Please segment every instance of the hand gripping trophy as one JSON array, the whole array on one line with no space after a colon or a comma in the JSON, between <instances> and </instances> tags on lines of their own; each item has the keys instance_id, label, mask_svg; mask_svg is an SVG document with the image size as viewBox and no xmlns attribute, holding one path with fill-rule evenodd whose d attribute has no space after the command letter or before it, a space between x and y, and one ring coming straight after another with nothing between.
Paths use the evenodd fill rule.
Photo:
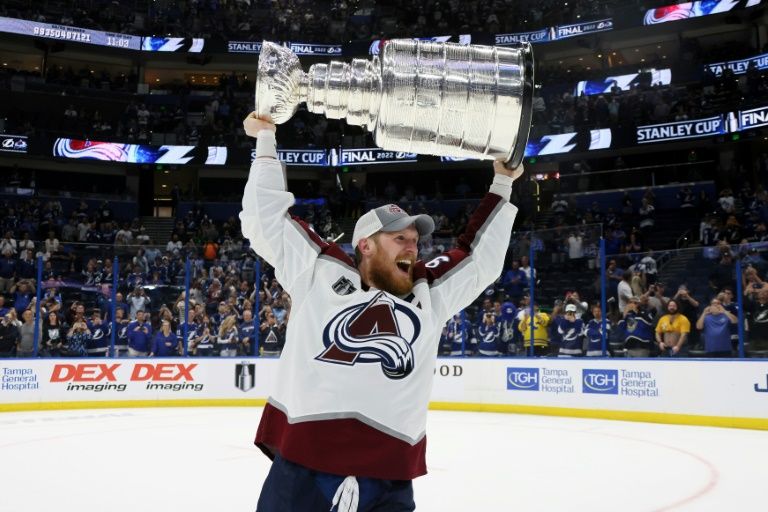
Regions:
<instances>
[{"instance_id":1,"label":"hand gripping trophy","mask_svg":"<svg viewBox=\"0 0 768 512\"><path fill-rule=\"evenodd\" d=\"M523 158L531 121L533 89L533 59L530 44L507 48L407 40L391 40L386 43L379 58L370 60L354 59L349 63L334 61L312 65L306 73L301 69L298 57L286 47L264 41L259 61L256 88L256 113L260 116L269 115L275 124L287 122L303 101L309 111L335 119L345 118L349 124L362 126L373 132L376 144L387 150L456 157L504 161L509 168L516 168Z\"/></svg>"}]
</instances>

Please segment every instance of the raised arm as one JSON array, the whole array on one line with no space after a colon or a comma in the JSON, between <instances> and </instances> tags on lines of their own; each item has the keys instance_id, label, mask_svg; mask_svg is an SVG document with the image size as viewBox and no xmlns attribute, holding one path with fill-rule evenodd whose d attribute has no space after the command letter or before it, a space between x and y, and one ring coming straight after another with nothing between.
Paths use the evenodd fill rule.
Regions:
<instances>
[{"instance_id":1,"label":"raised arm","mask_svg":"<svg viewBox=\"0 0 768 512\"><path fill-rule=\"evenodd\" d=\"M467 224L465 230L459 237L456 246L426 263L420 262L414 271L414 281L426 279L431 289L433 308L441 321L447 321L456 312L471 304L477 296L501 274L517 210L509 201L512 183L523 174L523 167L512 170L506 168L498 160L494 165L495 176L489 191L481 201Z\"/></svg>"},{"instance_id":2,"label":"raised arm","mask_svg":"<svg viewBox=\"0 0 768 512\"><path fill-rule=\"evenodd\" d=\"M287 212L294 203L294 196L286 190L286 178L283 166L277 159L275 136L275 125L267 120L259 119L253 113L244 120L245 133L257 139L256 154L244 192L240 217L244 236L249 239L253 250L275 268L275 275L280 283L292 296L301 297L307 295L301 292L309 286L313 268L319 254L330 249L330 245L321 240L304 222L290 216Z\"/></svg>"}]
</instances>

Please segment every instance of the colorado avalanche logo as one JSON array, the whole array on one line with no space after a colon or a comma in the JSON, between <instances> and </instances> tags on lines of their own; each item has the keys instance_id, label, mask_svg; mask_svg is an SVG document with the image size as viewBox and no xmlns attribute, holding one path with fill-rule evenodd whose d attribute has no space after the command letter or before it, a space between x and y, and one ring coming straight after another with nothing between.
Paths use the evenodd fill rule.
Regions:
<instances>
[{"instance_id":1,"label":"colorado avalanche logo","mask_svg":"<svg viewBox=\"0 0 768 512\"><path fill-rule=\"evenodd\" d=\"M412 344L418 337L420 330L420 322L414 312L405 306L398 304L381 291L368 303L354 305L340 312L328 323L323 332L323 343L327 348L315 359L326 362L347 365L354 365L358 363L380 363L384 375L391 379L401 379L407 377L414 369L415 361ZM409 322L413 329L401 329L401 322Z\"/></svg>"}]
</instances>

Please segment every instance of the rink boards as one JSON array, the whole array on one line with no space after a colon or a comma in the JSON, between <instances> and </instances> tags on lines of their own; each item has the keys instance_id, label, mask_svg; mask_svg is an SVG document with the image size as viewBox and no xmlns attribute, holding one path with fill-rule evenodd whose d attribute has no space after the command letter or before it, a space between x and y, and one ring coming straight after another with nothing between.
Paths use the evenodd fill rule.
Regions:
<instances>
[{"instance_id":1,"label":"rink boards","mask_svg":"<svg viewBox=\"0 0 768 512\"><path fill-rule=\"evenodd\" d=\"M524 359L484 359L440 358L437 363L430 407L436 409L541 414L763 429L768 429L768 360L740 360ZM278 359L180 359L95 359L0 360L0 411L89 408L222 405L262 406L277 382Z\"/></svg>"}]
</instances>

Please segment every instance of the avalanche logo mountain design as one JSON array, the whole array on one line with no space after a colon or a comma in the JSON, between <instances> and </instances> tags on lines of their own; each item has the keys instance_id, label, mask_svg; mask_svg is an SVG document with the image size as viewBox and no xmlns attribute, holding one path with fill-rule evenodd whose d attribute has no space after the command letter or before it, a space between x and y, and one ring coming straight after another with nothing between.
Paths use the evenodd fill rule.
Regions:
<instances>
[{"instance_id":1,"label":"avalanche logo mountain design","mask_svg":"<svg viewBox=\"0 0 768 512\"><path fill-rule=\"evenodd\" d=\"M343 310L331 319L323 331L323 342L326 348L316 359L325 362L350 366L360 363L379 363L385 376L391 379L401 379L407 377L414 369L415 361L412 345L418 337L421 327L420 322L416 314L405 305L397 303L383 292L379 292L368 302L354 305Z\"/></svg>"}]
</instances>

